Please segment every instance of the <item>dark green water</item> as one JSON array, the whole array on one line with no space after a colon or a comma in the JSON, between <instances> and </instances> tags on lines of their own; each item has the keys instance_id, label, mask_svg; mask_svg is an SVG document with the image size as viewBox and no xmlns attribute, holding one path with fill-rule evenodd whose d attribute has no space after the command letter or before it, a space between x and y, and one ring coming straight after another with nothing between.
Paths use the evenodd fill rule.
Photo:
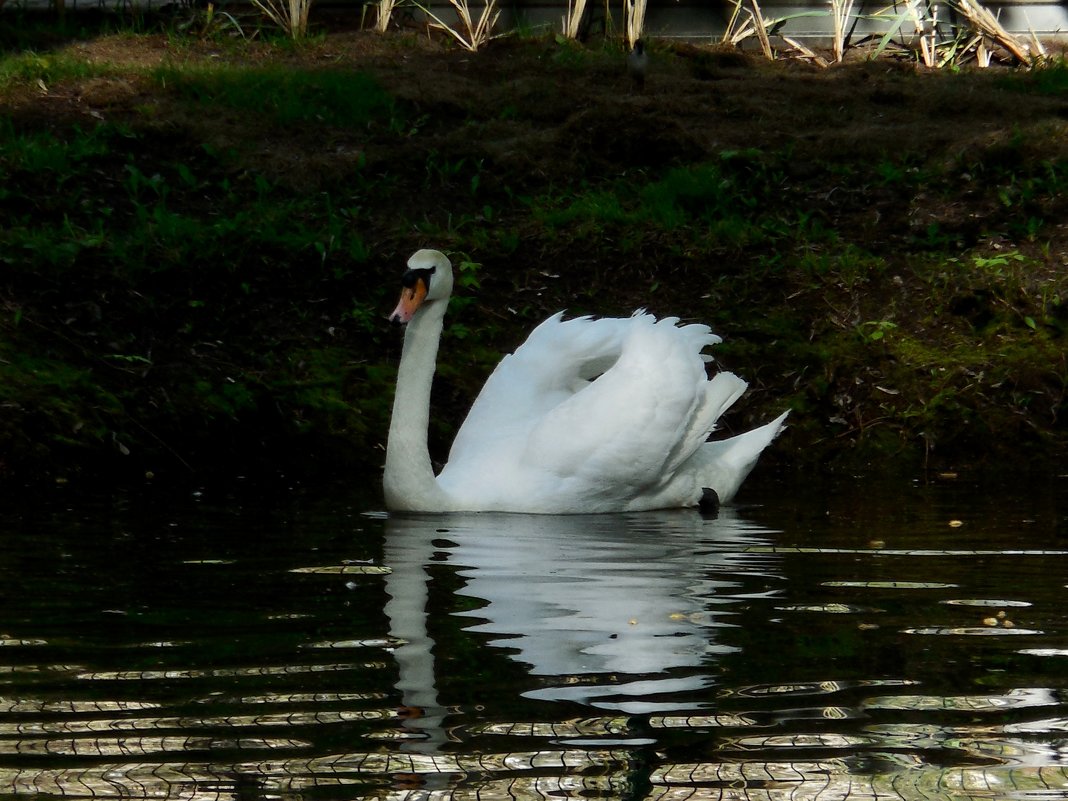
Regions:
<instances>
[{"instance_id":1,"label":"dark green water","mask_svg":"<svg viewBox=\"0 0 1068 801\"><path fill-rule=\"evenodd\" d=\"M60 491L46 501L0 508L0 795L33 797L223 799L490 799L541 798L730 799L1068 798L1068 478L1016 491L974 487L960 480L890 487L863 481L818 488L749 485L736 508L708 521L691 512L567 518L490 515L387 517L346 492L199 493L176 497L131 494L87 498Z\"/></svg>"}]
</instances>

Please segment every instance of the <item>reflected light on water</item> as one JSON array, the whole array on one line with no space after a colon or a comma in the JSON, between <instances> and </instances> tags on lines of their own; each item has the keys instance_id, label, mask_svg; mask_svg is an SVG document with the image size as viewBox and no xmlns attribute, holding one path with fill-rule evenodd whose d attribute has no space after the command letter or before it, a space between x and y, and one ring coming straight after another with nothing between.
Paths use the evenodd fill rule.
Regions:
<instances>
[{"instance_id":1,"label":"reflected light on water","mask_svg":"<svg viewBox=\"0 0 1068 801\"><path fill-rule=\"evenodd\" d=\"M770 493L762 506L726 511L715 521L684 513L562 518L509 515L369 516L333 497L276 510L198 499L183 507L69 504L69 511L0 516L0 796L190 799L385 799L409 801L572 799L712 800L1068 798L1068 632L1063 493L984 506L984 497L934 490L883 498L857 487L865 502L827 509L816 496Z\"/></svg>"}]
</instances>

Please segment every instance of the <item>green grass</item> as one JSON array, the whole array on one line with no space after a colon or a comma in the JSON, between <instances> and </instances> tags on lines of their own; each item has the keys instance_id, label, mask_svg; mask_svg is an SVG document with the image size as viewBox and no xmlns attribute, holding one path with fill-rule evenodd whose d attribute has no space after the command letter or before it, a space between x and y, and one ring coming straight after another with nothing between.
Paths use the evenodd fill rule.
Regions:
<instances>
[{"instance_id":1,"label":"green grass","mask_svg":"<svg viewBox=\"0 0 1068 801\"><path fill-rule=\"evenodd\" d=\"M367 73L338 69L307 70L278 66L237 68L229 65L212 69L169 66L154 70L151 77L160 88L207 109L223 109L263 115L278 124L325 124L347 127L363 127L374 122L395 121L399 112L398 103Z\"/></svg>"},{"instance_id":2,"label":"green grass","mask_svg":"<svg viewBox=\"0 0 1068 801\"><path fill-rule=\"evenodd\" d=\"M40 83L45 89L52 84L63 81L115 74L117 70L109 65L92 63L63 53L39 53L33 50L0 54L0 89L11 83Z\"/></svg>"},{"instance_id":3,"label":"green grass","mask_svg":"<svg viewBox=\"0 0 1068 801\"><path fill-rule=\"evenodd\" d=\"M1003 85L1021 91L1029 91L1060 96L1068 92L1068 64L1063 57L1058 57L1027 72L1015 73L1002 79Z\"/></svg>"},{"instance_id":4,"label":"green grass","mask_svg":"<svg viewBox=\"0 0 1068 801\"><path fill-rule=\"evenodd\" d=\"M103 127L85 131L75 130L69 138L64 139L49 131L34 131L16 132L11 119L0 118L0 170L7 174L19 171L31 172L48 171L58 178L62 178L70 171L77 169L78 164L88 159L108 152L108 134Z\"/></svg>"},{"instance_id":5,"label":"green grass","mask_svg":"<svg viewBox=\"0 0 1068 801\"><path fill-rule=\"evenodd\" d=\"M12 347L10 343L0 343L0 407L5 410L0 428L0 434L11 449L29 457L33 451L47 452L52 447L95 447L105 442L110 430L107 420L121 416L123 411L119 399L104 389L90 367L72 365L68 360L35 354Z\"/></svg>"},{"instance_id":6,"label":"green grass","mask_svg":"<svg viewBox=\"0 0 1068 801\"><path fill-rule=\"evenodd\" d=\"M669 169L659 176L647 175L615 181L608 185L582 189L570 197L555 195L544 196L534 202L535 214L548 226L557 230L575 227L591 231L654 228L665 231L696 228L702 231L710 244L736 247L764 237L763 230L770 231L780 226L760 208L760 198L766 190L766 184L751 180L751 176L729 168L729 158L720 161Z\"/></svg>"}]
</instances>

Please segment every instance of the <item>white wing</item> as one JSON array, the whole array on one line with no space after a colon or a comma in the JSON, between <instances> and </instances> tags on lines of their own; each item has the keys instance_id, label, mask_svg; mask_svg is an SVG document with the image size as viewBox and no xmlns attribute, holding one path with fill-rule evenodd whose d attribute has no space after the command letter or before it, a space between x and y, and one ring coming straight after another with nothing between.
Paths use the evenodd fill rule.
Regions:
<instances>
[{"instance_id":1,"label":"white wing","mask_svg":"<svg viewBox=\"0 0 1068 801\"><path fill-rule=\"evenodd\" d=\"M559 313L542 322L514 353L504 358L487 381L457 434L450 453L449 463L481 457L490 449L521 434L526 435L534 423L606 370L619 358L626 320L577 318L565 322Z\"/></svg>"},{"instance_id":2,"label":"white wing","mask_svg":"<svg viewBox=\"0 0 1068 801\"><path fill-rule=\"evenodd\" d=\"M628 319L578 319L563 321L559 314L542 323L515 353L505 358L491 376L457 436L448 463L438 480L449 494L475 508L506 508L518 511L598 511L639 507L642 496L660 498L668 485L679 485L677 474L704 443L718 416L745 390L745 383L727 372L707 380L702 349L720 340L703 325L680 326L674 317L658 321L649 314L639 313ZM696 502L701 487L686 489Z\"/></svg>"}]
</instances>

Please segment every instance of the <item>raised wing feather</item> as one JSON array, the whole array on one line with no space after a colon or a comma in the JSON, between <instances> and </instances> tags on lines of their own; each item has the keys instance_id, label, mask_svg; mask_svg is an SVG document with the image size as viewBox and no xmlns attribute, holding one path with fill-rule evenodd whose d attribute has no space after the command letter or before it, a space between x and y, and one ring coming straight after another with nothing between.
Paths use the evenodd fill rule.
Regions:
<instances>
[{"instance_id":1,"label":"raised wing feather","mask_svg":"<svg viewBox=\"0 0 1068 801\"><path fill-rule=\"evenodd\" d=\"M512 354L504 357L485 384L456 436L450 453L449 464L478 458L528 434L533 425L556 406L565 401L618 359L629 320L580 318L564 321L562 312L547 319L531 332L526 341Z\"/></svg>"},{"instance_id":2,"label":"raised wing feather","mask_svg":"<svg viewBox=\"0 0 1068 801\"><path fill-rule=\"evenodd\" d=\"M664 481L704 443L722 406L714 410L707 391L709 386L700 354L701 348L715 340L704 326L677 327L674 318L656 322L649 315L632 318L617 361L602 375L553 409L532 429L524 457L560 479L582 487L585 494L611 493L614 498L633 497Z\"/></svg>"},{"instance_id":3,"label":"raised wing feather","mask_svg":"<svg viewBox=\"0 0 1068 801\"><path fill-rule=\"evenodd\" d=\"M745 389L745 383L728 373L707 381L701 350L719 340L704 325L679 326L674 318L658 321L640 312L630 319L564 320L558 314L539 326L517 352L503 360L487 383L458 434L447 466L438 479L451 494L487 505L503 498L522 498L530 510L537 511L539 497L552 497L557 508L566 507L568 497L592 512L600 500L607 507L645 492L659 492L705 441L718 416Z\"/></svg>"}]
</instances>

